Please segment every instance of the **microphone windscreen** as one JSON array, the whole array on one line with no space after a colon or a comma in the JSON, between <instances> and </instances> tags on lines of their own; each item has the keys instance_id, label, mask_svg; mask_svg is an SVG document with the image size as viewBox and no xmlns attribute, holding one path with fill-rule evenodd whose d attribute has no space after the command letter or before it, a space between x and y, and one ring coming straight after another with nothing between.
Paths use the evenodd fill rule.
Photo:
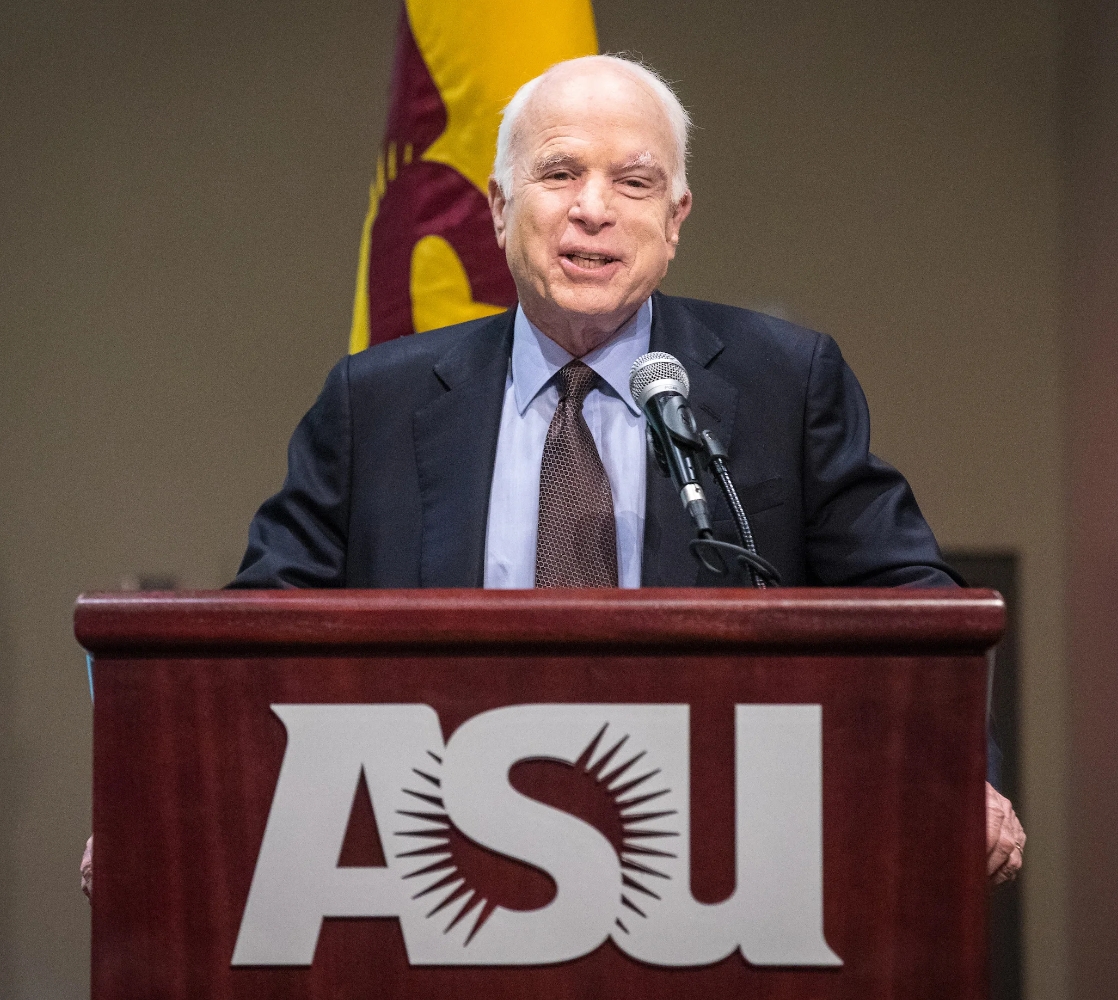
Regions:
<instances>
[{"instance_id":1,"label":"microphone windscreen","mask_svg":"<svg viewBox=\"0 0 1118 1000\"><path fill-rule=\"evenodd\" d=\"M662 352L650 352L637 359L631 369L629 381L630 392L637 405L642 408L647 398L657 392L670 391L677 393L685 398L689 396L689 379L685 368L673 355Z\"/></svg>"}]
</instances>

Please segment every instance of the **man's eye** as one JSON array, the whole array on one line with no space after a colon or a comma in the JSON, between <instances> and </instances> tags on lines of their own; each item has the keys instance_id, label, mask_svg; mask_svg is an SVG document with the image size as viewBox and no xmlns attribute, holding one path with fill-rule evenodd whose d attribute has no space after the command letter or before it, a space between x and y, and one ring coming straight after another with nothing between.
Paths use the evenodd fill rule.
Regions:
<instances>
[{"instance_id":1,"label":"man's eye","mask_svg":"<svg viewBox=\"0 0 1118 1000\"><path fill-rule=\"evenodd\" d=\"M574 174L567 170L550 171L546 176L548 180L558 180L562 181L572 179Z\"/></svg>"}]
</instances>

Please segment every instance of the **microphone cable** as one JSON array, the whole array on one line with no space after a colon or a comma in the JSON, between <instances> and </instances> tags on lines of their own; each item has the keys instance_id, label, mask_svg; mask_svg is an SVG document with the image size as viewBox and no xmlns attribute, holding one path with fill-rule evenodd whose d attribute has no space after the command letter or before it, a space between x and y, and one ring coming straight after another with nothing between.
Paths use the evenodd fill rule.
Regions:
<instances>
[{"instance_id":1,"label":"microphone cable","mask_svg":"<svg viewBox=\"0 0 1118 1000\"><path fill-rule=\"evenodd\" d=\"M696 538L691 544L692 550L708 569L715 570L699 553L699 546L713 546L718 553L724 551L731 555L747 570L754 587L761 589L782 584L780 574L773 565L761 557L757 552L751 528L729 473L726 451L710 430L704 430L699 433L704 449L705 464L716 480L730 508L741 544L740 547L710 539Z\"/></svg>"},{"instance_id":2,"label":"microphone cable","mask_svg":"<svg viewBox=\"0 0 1118 1000\"><path fill-rule=\"evenodd\" d=\"M758 555L751 528L729 473L726 451L709 430L700 431L688 406L690 384L686 369L674 356L663 352L650 352L635 360L630 373L630 393L646 418L647 441L650 454L664 475L671 478L696 528L697 536L688 545L697 562L716 575L725 577L731 573L726 556L746 571L753 586L760 589L780 585L780 574L773 565ZM715 539L709 509L699 479L696 458L702 459L707 471L714 476L731 510L741 545Z\"/></svg>"}]
</instances>

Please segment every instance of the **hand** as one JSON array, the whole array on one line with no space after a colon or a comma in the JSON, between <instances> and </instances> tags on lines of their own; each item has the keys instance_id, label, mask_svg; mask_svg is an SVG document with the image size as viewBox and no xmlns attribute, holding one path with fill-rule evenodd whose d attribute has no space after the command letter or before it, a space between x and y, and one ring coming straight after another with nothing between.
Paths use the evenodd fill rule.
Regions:
<instances>
[{"instance_id":1,"label":"hand","mask_svg":"<svg viewBox=\"0 0 1118 1000\"><path fill-rule=\"evenodd\" d=\"M987 781L986 789L987 845L987 873L991 885L997 885L1016 878L1023 862L1023 852L1026 836L1009 800L1000 794Z\"/></svg>"},{"instance_id":2,"label":"hand","mask_svg":"<svg viewBox=\"0 0 1118 1000\"><path fill-rule=\"evenodd\" d=\"M92 901L93 879L93 837L91 836L87 842L80 867L81 879L81 887L83 892L91 902Z\"/></svg>"}]
</instances>

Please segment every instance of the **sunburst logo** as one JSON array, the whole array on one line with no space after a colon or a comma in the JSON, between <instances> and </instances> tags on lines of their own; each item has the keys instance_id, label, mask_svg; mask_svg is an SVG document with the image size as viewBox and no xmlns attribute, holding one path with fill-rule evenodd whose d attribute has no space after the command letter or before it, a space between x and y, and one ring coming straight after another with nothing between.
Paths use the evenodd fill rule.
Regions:
<instances>
[{"instance_id":1,"label":"sunburst logo","mask_svg":"<svg viewBox=\"0 0 1118 1000\"><path fill-rule=\"evenodd\" d=\"M521 793L573 815L595 827L609 842L618 856L621 875L615 926L629 935L628 921L646 919L650 908L662 899L657 883L672 879L664 863L678 857L671 847L679 831L664 827L678 811L663 804L671 789L662 783L660 769L647 765L647 748L633 752L628 734L613 739L604 723L574 762L535 758L517 762L510 771L510 783ZM428 760L411 770L415 781L402 789L415 807L396 811L409 827L395 832L417 844L396 857L414 866L402 876L416 885L412 900L431 902L426 918L442 920L444 934L461 925L469 928L463 943L469 945L498 906L519 911L544 906L554 897L555 885L545 873L482 848L463 834L449 817L441 793L442 757L428 750ZM510 879L509 865L520 870Z\"/></svg>"},{"instance_id":2,"label":"sunburst logo","mask_svg":"<svg viewBox=\"0 0 1118 1000\"><path fill-rule=\"evenodd\" d=\"M589 955L608 941L628 958L655 966L678 968L716 964L737 950L753 965L841 966L823 934L822 706L736 704L734 711L734 778L724 788L735 809L734 892L717 903L702 902L692 894L690 709L684 704L534 704L498 706L459 721L447 740L436 710L424 704L278 705L273 708L287 729L288 741L233 957L232 965L310 965L325 918L393 918L399 921L410 966L538 966L569 962ZM361 789L367 790L372 824L354 818ZM380 847L376 857L355 855L374 830ZM694 802L700 811L710 806L708 788Z\"/></svg>"}]
</instances>

